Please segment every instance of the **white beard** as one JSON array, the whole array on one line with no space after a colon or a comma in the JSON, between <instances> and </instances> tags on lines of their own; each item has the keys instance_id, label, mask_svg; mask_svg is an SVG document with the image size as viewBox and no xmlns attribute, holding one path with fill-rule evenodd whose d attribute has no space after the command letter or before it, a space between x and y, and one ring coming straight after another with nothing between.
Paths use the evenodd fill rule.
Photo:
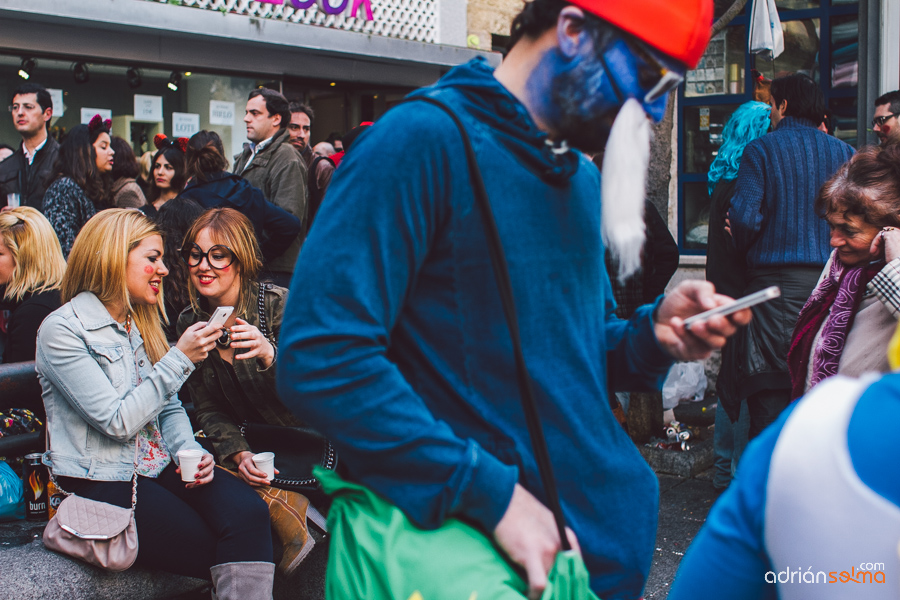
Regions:
<instances>
[{"instance_id":1,"label":"white beard","mask_svg":"<svg viewBox=\"0 0 900 600\"><path fill-rule=\"evenodd\" d=\"M642 249L645 241L644 202L652 132L649 120L640 104L634 99L628 99L619 112L612 126L604 155L602 169L602 208L603 238L618 266L618 280L623 282L640 269Z\"/></svg>"}]
</instances>

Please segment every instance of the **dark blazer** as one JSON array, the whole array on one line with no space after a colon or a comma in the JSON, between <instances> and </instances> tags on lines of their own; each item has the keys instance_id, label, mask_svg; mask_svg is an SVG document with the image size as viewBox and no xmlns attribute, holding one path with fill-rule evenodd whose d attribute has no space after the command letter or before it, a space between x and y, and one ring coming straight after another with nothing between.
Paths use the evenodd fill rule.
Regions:
<instances>
[{"instance_id":1,"label":"dark blazer","mask_svg":"<svg viewBox=\"0 0 900 600\"><path fill-rule=\"evenodd\" d=\"M195 178L190 181L179 196L195 200L206 209L220 207L232 208L244 214L252 222L266 262L282 255L297 238L303 228L300 219L265 199L263 193L239 176L224 171L208 176L208 181L202 182Z\"/></svg>"},{"instance_id":2,"label":"dark blazer","mask_svg":"<svg viewBox=\"0 0 900 600\"><path fill-rule=\"evenodd\" d=\"M21 205L41 210L43 197L47 189L53 181L55 173L54 167L59 149L59 145L55 139L48 136L46 143L36 154L31 165L28 165L21 143L12 155L0 163L0 198L5 199L6 195L12 193L20 194Z\"/></svg>"}]
</instances>

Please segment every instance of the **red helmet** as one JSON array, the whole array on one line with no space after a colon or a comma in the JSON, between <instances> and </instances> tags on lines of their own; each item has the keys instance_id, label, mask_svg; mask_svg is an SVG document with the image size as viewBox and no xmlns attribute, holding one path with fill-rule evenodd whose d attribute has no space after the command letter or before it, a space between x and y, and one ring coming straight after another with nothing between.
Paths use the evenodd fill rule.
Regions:
<instances>
[{"instance_id":1,"label":"red helmet","mask_svg":"<svg viewBox=\"0 0 900 600\"><path fill-rule=\"evenodd\" d=\"M713 0L568 0L569 2L633 35L653 47L692 68L696 67L708 44L713 20Z\"/></svg>"}]
</instances>

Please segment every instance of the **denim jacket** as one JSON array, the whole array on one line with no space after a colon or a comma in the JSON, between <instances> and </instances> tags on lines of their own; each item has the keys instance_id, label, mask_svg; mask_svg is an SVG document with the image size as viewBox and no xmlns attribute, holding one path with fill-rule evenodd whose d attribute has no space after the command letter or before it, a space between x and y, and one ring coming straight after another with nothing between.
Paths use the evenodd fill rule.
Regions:
<instances>
[{"instance_id":1,"label":"denim jacket","mask_svg":"<svg viewBox=\"0 0 900 600\"><path fill-rule=\"evenodd\" d=\"M51 447L43 459L55 475L109 481L129 480L133 472L135 435L154 418L173 458L180 449L202 449L194 439L189 419L176 394L195 367L178 348L173 348L154 366L148 358L139 332L133 326L130 337L93 293L83 292L45 318L37 334L36 368L41 383ZM142 382L138 386L138 373Z\"/></svg>"}]
</instances>

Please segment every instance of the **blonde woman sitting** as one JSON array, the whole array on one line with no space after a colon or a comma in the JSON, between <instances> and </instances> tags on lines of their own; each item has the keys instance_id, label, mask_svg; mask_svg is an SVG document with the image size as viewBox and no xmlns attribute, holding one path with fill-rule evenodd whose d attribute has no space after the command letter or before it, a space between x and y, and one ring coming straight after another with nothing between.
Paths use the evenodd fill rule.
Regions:
<instances>
[{"instance_id":1,"label":"blonde woman sitting","mask_svg":"<svg viewBox=\"0 0 900 600\"><path fill-rule=\"evenodd\" d=\"M10 315L7 324L7 338L1 362L6 363L33 361L35 357L35 342L38 328L46 316L61 305L59 289L66 265L58 239L49 221L36 209L29 207L20 207L0 213L0 286L5 286L0 303L0 310L10 310ZM26 407L41 413L42 407Z\"/></svg>"},{"instance_id":2,"label":"blonde woman sitting","mask_svg":"<svg viewBox=\"0 0 900 600\"><path fill-rule=\"evenodd\" d=\"M162 278L167 275L162 237L156 225L138 210L112 208L91 218L76 238L60 293L65 304L46 318L38 333L36 367L43 390L49 436L49 459L45 459L63 490L122 507L132 507L132 475L137 472L136 522L140 549L135 564L213 581L217 600L271 600L274 569L267 505L243 481L223 470L214 470L212 455L204 453L194 481L184 484L181 479L176 457L179 450L201 450L176 392L213 347L220 331L201 322L190 327L170 350L159 320L162 307Z\"/></svg>"}]
</instances>

